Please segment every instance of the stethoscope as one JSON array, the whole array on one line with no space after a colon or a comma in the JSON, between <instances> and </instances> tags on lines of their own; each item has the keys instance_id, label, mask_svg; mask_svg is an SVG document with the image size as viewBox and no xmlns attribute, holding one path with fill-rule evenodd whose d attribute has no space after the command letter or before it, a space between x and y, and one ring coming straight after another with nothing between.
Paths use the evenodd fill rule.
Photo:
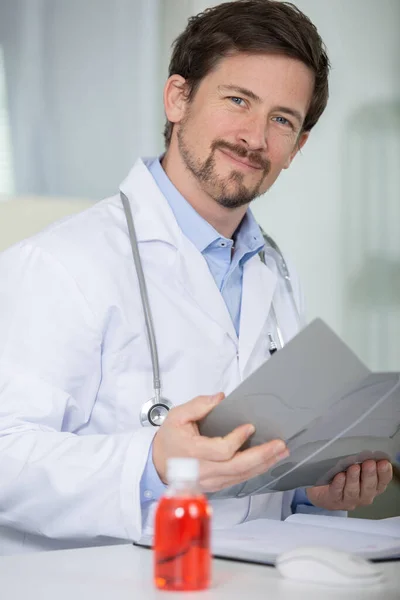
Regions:
<instances>
[{"instance_id":1,"label":"stethoscope","mask_svg":"<svg viewBox=\"0 0 400 600\"><path fill-rule=\"evenodd\" d=\"M162 396L158 352L153 321L147 290L132 213L129 201L126 195L120 190L120 195L124 210L128 227L131 248L139 286L141 299L145 320L147 335L151 357L153 376L153 384L154 396L142 405L140 412L140 422L142 426L161 426L173 405L171 401ZM289 272L286 262L277 244L261 229L264 238L268 247L272 250L278 271L284 281L297 322L300 324L300 315L296 303ZM274 301L271 303L271 318L276 334L276 341L272 332L268 333L269 351L271 355L284 346L284 340L275 310ZM265 249L259 253L262 262L266 265Z\"/></svg>"}]
</instances>

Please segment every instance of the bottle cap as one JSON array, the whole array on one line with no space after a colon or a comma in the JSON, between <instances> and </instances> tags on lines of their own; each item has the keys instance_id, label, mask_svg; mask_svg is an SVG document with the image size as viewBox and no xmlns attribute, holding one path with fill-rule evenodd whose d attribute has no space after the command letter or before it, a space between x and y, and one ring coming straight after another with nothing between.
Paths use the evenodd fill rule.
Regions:
<instances>
[{"instance_id":1,"label":"bottle cap","mask_svg":"<svg viewBox=\"0 0 400 600\"><path fill-rule=\"evenodd\" d=\"M198 459L192 458L169 458L167 461L167 481L170 483L174 481L197 481L199 477L199 463Z\"/></svg>"}]
</instances>

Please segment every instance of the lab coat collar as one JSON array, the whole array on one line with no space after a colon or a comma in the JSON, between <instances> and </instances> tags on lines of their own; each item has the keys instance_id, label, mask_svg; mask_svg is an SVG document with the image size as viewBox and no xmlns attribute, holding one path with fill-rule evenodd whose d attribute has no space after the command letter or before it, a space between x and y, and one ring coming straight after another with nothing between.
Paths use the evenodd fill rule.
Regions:
<instances>
[{"instance_id":1,"label":"lab coat collar","mask_svg":"<svg viewBox=\"0 0 400 600\"><path fill-rule=\"evenodd\" d=\"M163 241L177 248L179 247L182 234L169 205L142 159L138 159L125 179L120 186L120 190L126 195L129 200L135 225L136 232L139 243L154 240Z\"/></svg>"}]
</instances>

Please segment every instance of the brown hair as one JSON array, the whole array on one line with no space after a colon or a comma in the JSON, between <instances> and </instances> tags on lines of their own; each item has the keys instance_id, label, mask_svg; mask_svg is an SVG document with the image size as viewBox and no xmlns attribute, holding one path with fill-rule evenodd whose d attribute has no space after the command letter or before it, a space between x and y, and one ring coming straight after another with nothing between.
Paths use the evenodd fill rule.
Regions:
<instances>
[{"instance_id":1,"label":"brown hair","mask_svg":"<svg viewBox=\"0 0 400 600\"><path fill-rule=\"evenodd\" d=\"M283 55L300 60L314 72L315 78L314 92L303 126L303 131L310 131L317 122L326 107L328 96L328 85L329 61L324 44L312 22L292 3L274 0L237 0L218 5L190 18L186 28L173 43L173 51L169 67L169 76L179 73L187 82L187 100L191 100L203 78L214 69L222 58L239 52L275 54ZM164 131L165 144L168 148L172 133L173 124L167 120Z\"/></svg>"}]
</instances>

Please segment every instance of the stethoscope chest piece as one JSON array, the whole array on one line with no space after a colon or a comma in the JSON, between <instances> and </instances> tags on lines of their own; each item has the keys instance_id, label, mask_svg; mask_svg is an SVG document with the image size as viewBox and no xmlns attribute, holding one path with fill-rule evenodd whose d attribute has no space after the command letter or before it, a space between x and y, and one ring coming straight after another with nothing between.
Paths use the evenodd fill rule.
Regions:
<instances>
[{"instance_id":1,"label":"stethoscope chest piece","mask_svg":"<svg viewBox=\"0 0 400 600\"><path fill-rule=\"evenodd\" d=\"M157 427L162 425L169 411L173 406L172 402L164 398L158 398L154 397L149 400L141 407L140 416L140 421L142 426L153 426Z\"/></svg>"}]
</instances>

